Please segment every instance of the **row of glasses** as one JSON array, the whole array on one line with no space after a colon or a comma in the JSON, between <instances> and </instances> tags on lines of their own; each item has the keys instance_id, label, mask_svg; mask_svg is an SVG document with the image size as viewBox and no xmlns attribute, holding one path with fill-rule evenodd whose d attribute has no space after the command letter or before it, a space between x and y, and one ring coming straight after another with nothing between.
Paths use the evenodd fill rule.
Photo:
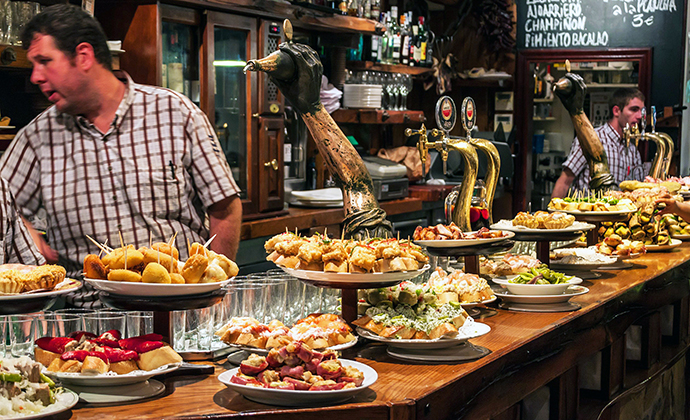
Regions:
<instances>
[{"instance_id":1,"label":"row of glasses","mask_svg":"<svg viewBox=\"0 0 690 420\"><path fill-rule=\"evenodd\" d=\"M9 355L16 357L33 354L33 342L42 337L64 337L78 331L86 331L98 335L111 330L117 330L125 337L132 337L153 333L153 313L144 311L91 310L84 309L62 309L57 311L47 312L39 312L17 315L0 316L0 331L1 337L0 358Z\"/></svg>"},{"instance_id":2,"label":"row of glasses","mask_svg":"<svg viewBox=\"0 0 690 420\"><path fill-rule=\"evenodd\" d=\"M390 73L375 71L355 71L347 70L345 84L358 84L381 85L383 89L382 108L390 110L407 110L407 97L413 86L413 77L409 74Z\"/></svg>"},{"instance_id":3,"label":"row of glasses","mask_svg":"<svg viewBox=\"0 0 690 420\"><path fill-rule=\"evenodd\" d=\"M41 4L38 2L5 0L0 0L0 44L19 45L21 32L26 24L36 15L41 12Z\"/></svg>"}]
</instances>

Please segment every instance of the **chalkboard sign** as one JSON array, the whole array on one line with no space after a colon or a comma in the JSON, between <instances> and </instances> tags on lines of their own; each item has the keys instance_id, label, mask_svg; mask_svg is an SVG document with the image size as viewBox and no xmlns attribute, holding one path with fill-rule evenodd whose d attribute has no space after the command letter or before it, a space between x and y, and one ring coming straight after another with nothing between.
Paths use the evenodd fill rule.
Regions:
<instances>
[{"instance_id":1,"label":"chalkboard sign","mask_svg":"<svg viewBox=\"0 0 690 420\"><path fill-rule=\"evenodd\" d=\"M684 2L680 0L517 0L517 37L518 47L522 49L547 49L551 48L566 49L603 49L621 47L653 47L653 58L652 103L661 106L669 106L680 102L681 98L683 37Z\"/></svg>"}]
</instances>

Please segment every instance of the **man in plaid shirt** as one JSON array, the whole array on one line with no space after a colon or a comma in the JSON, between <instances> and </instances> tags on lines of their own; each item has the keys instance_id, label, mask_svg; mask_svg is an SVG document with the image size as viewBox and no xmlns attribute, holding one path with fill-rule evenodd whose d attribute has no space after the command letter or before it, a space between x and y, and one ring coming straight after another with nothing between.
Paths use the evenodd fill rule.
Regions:
<instances>
[{"instance_id":1,"label":"man in plaid shirt","mask_svg":"<svg viewBox=\"0 0 690 420\"><path fill-rule=\"evenodd\" d=\"M81 271L85 255L100 252L85 236L89 235L114 247L119 246L121 234L125 242L139 247L154 241L166 241L175 234L181 260L187 257L187 242L205 242L210 236L217 235L209 248L234 259L238 248L242 208L238 188L216 137L215 131L205 115L186 97L172 90L136 84L125 72L113 72L105 35L97 21L79 8L66 4L59 4L47 8L27 24L22 35L22 41L33 67L31 79L54 105L46 110L20 131L0 162L0 175L8 180L18 206L25 216L32 216L43 206L48 214L47 238L51 248L42 245L43 256L57 253L59 263L73 274Z\"/></svg>"},{"instance_id":2,"label":"man in plaid shirt","mask_svg":"<svg viewBox=\"0 0 690 420\"><path fill-rule=\"evenodd\" d=\"M595 129L606 153L609 169L617 184L627 179L632 179L633 169L642 164L639 152L633 144L626 147L622 136L624 127L628 124L633 125L638 123L641 118L641 111L644 106L644 96L639 90L632 88L625 88L614 91L609 101L610 113L613 117L606 124ZM563 164L563 170L553 189L552 198L565 196L570 188L578 190L588 190L590 178L589 168L577 138L573 142L569 156Z\"/></svg>"}]
</instances>

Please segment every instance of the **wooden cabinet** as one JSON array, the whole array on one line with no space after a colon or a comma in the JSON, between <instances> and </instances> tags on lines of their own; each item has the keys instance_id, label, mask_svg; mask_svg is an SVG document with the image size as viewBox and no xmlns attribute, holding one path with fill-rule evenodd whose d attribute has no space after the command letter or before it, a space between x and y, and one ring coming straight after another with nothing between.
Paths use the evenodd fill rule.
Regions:
<instances>
[{"instance_id":1,"label":"wooden cabinet","mask_svg":"<svg viewBox=\"0 0 690 420\"><path fill-rule=\"evenodd\" d=\"M258 117L259 125L258 142L260 146L259 152L258 184L262 193L259 194L259 211L262 212L283 208L284 184L284 164L283 159L284 127L283 120L278 118Z\"/></svg>"}]
</instances>

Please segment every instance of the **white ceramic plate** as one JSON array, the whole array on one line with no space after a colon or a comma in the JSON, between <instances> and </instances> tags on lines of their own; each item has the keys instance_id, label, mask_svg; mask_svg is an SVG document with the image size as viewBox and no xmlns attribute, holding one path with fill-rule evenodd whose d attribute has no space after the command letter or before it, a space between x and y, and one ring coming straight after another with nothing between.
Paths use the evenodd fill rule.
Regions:
<instances>
[{"instance_id":1,"label":"white ceramic plate","mask_svg":"<svg viewBox=\"0 0 690 420\"><path fill-rule=\"evenodd\" d=\"M458 345L470 339L484 335L491 331L490 326L479 322L469 321L458 330L458 335L453 338L444 338L424 340L420 339L400 339L384 338L357 326L357 332L361 337L369 339L373 341L381 342L393 347L413 349L439 349Z\"/></svg>"},{"instance_id":2,"label":"white ceramic plate","mask_svg":"<svg viewBox=\"0 0 690 420\"><path fill-rule=\"evenodd\" d=\"M146 381L133 384L116 386L98 387L68 385L70 389L78 394L80 400L92 404L114 404L132 402L152 397L160 394L165 391L165 385L157 380L150 379Z\"/></svg>"},{"instance_id":3,"label":"white ceramic plate","mask_svg":"<svg viewBox=\"0 0 690 420\"><path fill-rule=\"evenodd\" d=\"M78 290L82 285L80 281L72 279L66 279L68 282L64 287L58 290L54 290L41 292L4 295L0 295L0 301L10 301L17 300L34 299L40 297L49 297L62 295L70 292Z\"/></svg>"},{"instance_id":4,"label":"white ceramic plate","mask_svg":"<svg viewBox=\"0 0 690 420\"><path fill-rule=\"evenodd\" d=\"M690 235L672 234L671 233L671 237L675 239L684 240L690 240Z\"/></svg>"},{"instance_id":5,"label":"white ceramic plate","mask_svg":"<svg viewBox=\"0 0 690 420\"><path fill-rule=\"evenodd\" d=\"M677 247L683 242L679 239L670 239L669 244L665 245L645 245L647 251L655 252L669 250Z\"/></svg>"},{"instance_id":6,"label":"white ceramic plate","mask_svg":"<svg viewBox=\"0 0 690 420\"><path fill-rule=\"evenodd\" d=\"M149 371L138 370L122 375L116 375L102 374L90 375L79 373L51 372L44 369L44 374L50 377L57 379L64 384L70 384L79 386L102 387L107 387L132 384L145 381L154 376L172 372L180 367L180 363L174 363Z\"/></svg>"},{"instance_id":7,"label":"white ceramic plate","mask_svg":"<svg viewBox=\"0 0 690 420\"><path fill-rule=\"evenodd\" d=\"M508 231L503 232L505 236L498 238L469 239L447 240L416 240L414 241L417 245L433 248L456 248L465 247L488 244L490 243L499 242L514 237L515 233Z\"/></svg>"},{"instance_id":8,"label":"white ceramic plate","mask_svg":"<svg viewBox=\"0 0 690 420\"><path fill-rule=\"evenodd\" d=\"M61 413L70 409L78 403L79 399L78 395L70 390L63 388L63 391L58 395L55 403L50 405L39 413L16 417L4 416L0 416L0 418L7 419L41 419L47 416Z\"/></svg>"},{"instance_id":9,"label":"white ceramic plate","mask_svg":"<svg viewBox=\"0 0 690 420\"><path fill-rule=\"evenodd\" d=\"M464 342L460 344L450 347L440 349L436 349L431 351L418 349L406 349L389 346L385 351L392 357L404 360L430 362L452 362L478 359L490 353L489 349L475 345L469 342Z\"/></svg>"},{"instance_id":10,"label":"white ceramic plate","mask_svg":"<svg viewBox=\"0 0 690 420\"><path fill-rule=\"evenodd\" d=\"M589 292L589 289L583 286L574 285L568 287L562 294L554 295L520 295L514 294L506 290L500 291L495 291L495 294L503 300L510 302L530 304L548 304L565 302L575 296L578 296Z\"/></svg>"},{"instance_id":11,"label":"white ceramic plate","mask_svg":"<svg viewBox=\"0 0 690 420\"><path fill-rule=\"evenodd\" d=\"M618 258L614 258L612 262L604 263L573 264L567 264L559 263L558 260L552 260L549 265L550 268L554 270L584 271L592 270L596 269L600 267L604 267L614 265L618 262Z\"/></svg>"},{"instance_id":12,"label":"white ceramic plate","mask_svg":"<svg viewBox=\"0 0 690 420\"><path fill-rule=\"evenodd\" d=\"M593 216L620 215L631 214L636 210L629 210L607 211L594 211L572 210L559 210L551 208L548 208L549 211L556 212L560 212L573 215L589 215Z\"/></svg>"},{"instance_id":13,"label":"white ceramic plate","mask_svg":"<svg viewBox=\"0 0 690 420\"><path fill-rule=\"evenodd\" d=\"M490 298L479 302L460 302L461 305L464 309L468 309L473 308L481 304L487 304L496 301L496 296L494 296Z\"/></svg>"},{"instance_id":14,"label":"white ceramic plate","mask_svg":"<svg viewBox=\"0 0 690 420\"><path fill-rule=\"evenodd\" d=\"M383 273L337 273L317 271L293 269L285 267L280 267L288 274L297 278L302 279L320 281L351 283L355 283L360 282L365 283L401 281L411 279L425 272L430 267L427 263L422 269L414 271L391 272Z\"/></svg>"},{"instance_id":15,"label":"white ceramic plate","mask_svg":"<svg viewBox=\"0 0 690 420\"><path fill-rule=\"evenodd\" d=\"M334 208L343 207L343 201L333 202L315 202L307 201L293 200L288 203L295 206L303 207L316 208Z\"/></svg>"},{"instance_id":16,"label":"white ceramic plate","mask_svg":"<svg viewBox=\"0 0 690 420\"><path fill-rule=\"evenodd\" d=\"M354 367L361 371L364 375L364 380L361 386L353 389L348 389L328 391L308 391L286 390L260 388L236 384L230 382L231 377L237 373L240 368L235 368L222 373L218 376L218 380L227 386L250 400L269 405L288 406L308 406L329 405L347 401L376 382L378 375L374 369L362 363L345 359L339 359L342 365Z\"/></svg>"},{"instance_id":17,"label":"white ceramic plate","mask_svg":"<svg viewBox=\"0 0 690 420\"><path fill-rule=\"evenodd\" d=\"M563 294L568 287L581 283L582 279L578 277L573 277L565 283L557 284L529 284L511 283L510 280L506 280L498 278L493 279L494 282L508 289L509 292L520 295L554 295Z\"/></svg>"},{"instance_id":18,"label":"white ceramic plate","mask_svg":"<svg viewBox=\"0 0 690 420\"><path fill-rule=\"evenodd\" d=\"M270 349L259 348L237 344L226 344L232 347L252 353L263 355L268 354ZM345 343L334 346L328 347L327 349L336 351L340 351L354 346L358 342L358 337L355 335L355 339ZM317 351L323 351L320 349L313 349Z\"/></svg>"},{"instance_id":19,"label":"white ceramic plate","mask_svg":"<svg viewBox=\"0 0 690 420\"><path fill-rule=\"evenodd\" d=\"M292 191L291 194L295 199L302 201L317 201L322 202L327 201L334 202L343 201L343 197L341 189L337 188L326 188L322 189L303 191Z\"/></svg>"},{"instance_id":20,"label":"white ceramic plate","mask_svg":"<svg viewBox=\"0 0 690 420\"><path fill-rule=\"evenodd\" d=\"M516 226L512 225L512 220L506 220L504 219L490 226L491 229L500 230L505 230L517 233L537 233L541 234L556 233L566 233L583 231L587 231L595 228L595 225L587 223L575 221L571 226L561 229L533 229L522 226Z\"/></svg>"},{"instance_id":21,"label":"white ceramic plate","mask_svg":"<svg viewBox=\"0 0 690 420\"><path fill-rule=\"evenodd\" d=\"M100 280L85 278L84 280L98 290L120 295L152 297L175 296L183 296L201 294L215 291L219 289L232 281L234 277L221 282L189 284L165 284L143 283L120 282L118 281Z\"/></svg>"}]
</instances>

